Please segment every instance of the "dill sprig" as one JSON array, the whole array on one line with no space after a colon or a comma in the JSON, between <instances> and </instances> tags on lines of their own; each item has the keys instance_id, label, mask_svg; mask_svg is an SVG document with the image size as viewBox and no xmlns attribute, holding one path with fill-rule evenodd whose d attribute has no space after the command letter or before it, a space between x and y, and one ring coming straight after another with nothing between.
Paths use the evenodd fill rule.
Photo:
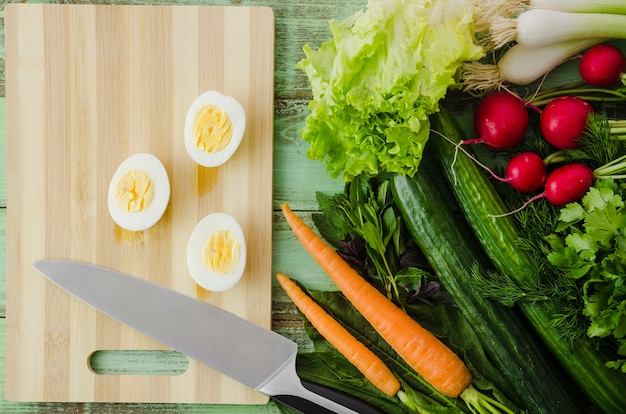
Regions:
<instances>
[{"instance_id":1,"label":"dill sprig","mask_svg":"<svg viewBox=\"0 0 626 414\"><path fill-rule=\"evenodd\" d=\"M521 301L530 302L545 301L549 299L548 291L533 283L524 283L523 285L513 280L508 273L504 273L493 271L483 271L477 266L473 266L470 273L472 286L485 297L493 299L505 306L511 307Z\"/></svg>"},{"instance_id":2,"label":"dill sprig","mask_svg":"<svg viewBox=\"0 0 626 414\"><path fill-rule=\"evenodd\" d=\"M580 141L580 151L588 156L589 159L601 165L603 165L615 159L622 149L622 143L615 135L607 117L599 113L592 113L588 119L587 125L587 129L583 137Z\"/></svg>"}]
</instances>

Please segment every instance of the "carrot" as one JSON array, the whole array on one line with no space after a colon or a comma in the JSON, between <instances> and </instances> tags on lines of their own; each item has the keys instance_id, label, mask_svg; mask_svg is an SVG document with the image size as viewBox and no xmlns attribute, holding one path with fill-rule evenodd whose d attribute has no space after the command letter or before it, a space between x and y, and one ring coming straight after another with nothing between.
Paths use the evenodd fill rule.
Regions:
<instances>
[{"instance_id":1,"label":"carrot","mask_svg":"<svg viewBox=\"0 0 626 414\"><path fill-rule=\"evenodd\" d=\"M282 273L278 272L276 276L279 282L292 301L323 337L330 343L356 367L370 382L387 395L391 397L395 396L401 388L400 383L383 361L368 348L351 334L338 322L327 313L293 281Z\"/></svg>"},{"instance_id":2,"label":"carrot","mask_svg":"<svg viewBox=\"0 0 626 414\"><path fill-rule=\"evenodd\" d=\"M468 388L472 380L470 371L461 359L450 349L431 333L423 327L364 279L290 209L284 202L281 207L287 222L296 236L309 253L331 278L346 297L390 346L419 374L432 386L444 395L455 398Z\"/></svg>"}]
</instances>

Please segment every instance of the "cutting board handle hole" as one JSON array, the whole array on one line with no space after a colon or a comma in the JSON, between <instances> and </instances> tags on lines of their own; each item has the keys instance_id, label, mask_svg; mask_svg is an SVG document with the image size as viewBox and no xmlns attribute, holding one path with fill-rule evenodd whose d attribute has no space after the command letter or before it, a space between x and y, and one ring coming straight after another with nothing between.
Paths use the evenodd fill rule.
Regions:
<instances>
[{"instance_id":1,"label":"cutting board handle hole","mask_svg":"<svg viewBox=\"0 0 626 414\"><path fill-rule=\"evenodd\" d=\"M88 359L89 368L95 373L99 375L163 375L174 376L181 375L187 371L189 367L189 360L185 355L173 350L97 350L90 355Z\"/></svg>"}]
</instances>

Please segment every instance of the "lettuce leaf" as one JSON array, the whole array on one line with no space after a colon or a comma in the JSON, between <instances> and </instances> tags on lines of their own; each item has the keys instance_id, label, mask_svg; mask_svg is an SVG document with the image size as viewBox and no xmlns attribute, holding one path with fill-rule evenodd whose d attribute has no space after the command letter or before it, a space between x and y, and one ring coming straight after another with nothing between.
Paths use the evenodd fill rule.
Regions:
<instances>
[{"instance_id":1,"label":"lettuce leaf","mask_svg":"<svg viewBox=\"0 0 626 414\"><path fill-rule=\"evenodd\" d=\"M304 46L305 57L295 66L306 73L311 86L313 98L309 104L310 112L300 133L302 139L310 144L307 154L310 159L324 161L332 178L341 175L346 182L360 174L373 176L383 172L394 172L411 175L417 171L429 133L430 126L428 116L438 110L438 103L457 82L461 64L465 61L480 59L485 53L475 42L473 27L475 7L471 0L370 0L365 8L341 22L330 20L331 38L314 51L308 44Z\"/></svg>"}]
</instances>

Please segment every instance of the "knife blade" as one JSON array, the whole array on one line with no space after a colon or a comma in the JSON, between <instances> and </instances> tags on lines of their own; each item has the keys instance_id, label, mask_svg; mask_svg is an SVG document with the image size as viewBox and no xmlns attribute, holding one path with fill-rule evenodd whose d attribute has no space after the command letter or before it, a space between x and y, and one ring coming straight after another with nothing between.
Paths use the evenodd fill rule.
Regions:
<instances>
[{"instance_id":1,"label":"knife blade","mask_svg":"<svg viewBox=\"0 0 626 414\"><path fill-rule=\"evenodd\" d=\"M50 281L107 315L220 372L303 413L382 414L380 410L366 402L334 389L300 380L296 371L297 344L284 336L255 324L228 311L148 281L107 268L77 261L53 259L35 261L33 266Z\"/></svg>"}]
</instances>

